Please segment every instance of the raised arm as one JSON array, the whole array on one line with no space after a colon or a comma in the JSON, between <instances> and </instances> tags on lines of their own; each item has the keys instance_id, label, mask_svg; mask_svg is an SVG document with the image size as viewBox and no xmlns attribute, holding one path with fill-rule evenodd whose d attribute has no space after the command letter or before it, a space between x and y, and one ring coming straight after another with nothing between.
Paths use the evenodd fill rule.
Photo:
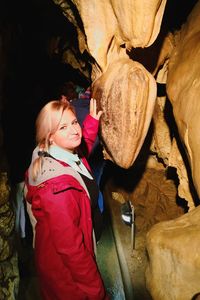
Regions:
<instances>
[{"instance_id":1,"label":"raised arm","mask_svg":"<svg viewBox=\"0 0 200 300\"><path fill-rule=\"evenodd\" d=\"M90 104L90 113L85 119L83 123L83 138L85 143L84 147L86 147L87 157L91 152L96 139L98 132L99 124L99 120L103 112L101 111L97 112L96 100L92 98L91 97Z\"/></svg>"}]
</instances>

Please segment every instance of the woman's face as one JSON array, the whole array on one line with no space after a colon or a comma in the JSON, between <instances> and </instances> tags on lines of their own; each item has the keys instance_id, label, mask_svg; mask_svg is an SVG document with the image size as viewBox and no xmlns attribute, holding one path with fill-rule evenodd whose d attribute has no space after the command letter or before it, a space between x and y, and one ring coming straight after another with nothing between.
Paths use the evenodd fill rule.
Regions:
<instances>
[{"instance_id":1,"label":"woman's face","mask_svg":"<svg viewBox=\"0 0 200 300\"><path fill-rule=\"evenodd\" d=\"M50 141L52 145L56 145L62 148L71 152L72 152L80 145L82 136L82 131L80 126L74 113L70 110L65 110L63 113L59 126L56 132L50 136Z\"/></svg>"}]
</instances>

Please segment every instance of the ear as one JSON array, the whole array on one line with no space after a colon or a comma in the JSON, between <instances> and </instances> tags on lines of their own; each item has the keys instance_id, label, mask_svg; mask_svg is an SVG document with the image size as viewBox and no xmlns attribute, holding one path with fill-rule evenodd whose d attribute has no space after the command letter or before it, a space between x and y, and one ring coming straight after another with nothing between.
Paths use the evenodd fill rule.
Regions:
<instances>
[{"instance_id":1,"label":"ear","mask_svg":"<svg viewBox=\"0 0 200 300\"><path fill-rule=\"evenodd\" d=\"M50 135L49 140L49 144L52 145L53 143L53 139L52 135Z\"/></svg>"}]
</instances>

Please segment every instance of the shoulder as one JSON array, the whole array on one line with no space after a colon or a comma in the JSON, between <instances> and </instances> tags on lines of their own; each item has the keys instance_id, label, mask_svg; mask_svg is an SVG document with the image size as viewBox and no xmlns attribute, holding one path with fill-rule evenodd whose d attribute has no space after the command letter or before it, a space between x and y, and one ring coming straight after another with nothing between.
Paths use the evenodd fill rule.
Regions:
<instances>
[{"instance_id":1,"label":"shoulder","mask_svg":"<svg viewBox=\"0 0 200 300\"><path fill-rule=\"evenodd\" d=\"M63 174L48 179L43 181L42 181L36 185L34 185L28 184L28 186L31 190L40 192L50 191L54 194L65 191L70 189L73 190L73 189L78 190L82 190L81 184L79 182L72 174Z\"/></svg>"},{"instance_id":2,"label":"shoulder","mask_svg":"<svg viewBox=\"0 0 200 300\"><path fill-rule=\"evenodd\" d=\"M83 189L81 185L77 179L71 174L64 174L51 179L50 179L46 182L44 182L44 185L48 185L48 186L51 190L53 194L57 194L66 191L74 191L72 190L82 191Z\"/></svg>"},{"instance_id":3,"label":"shoulder","mask_svg":"<svg viewBox=\"0 0 200 300\"><path fill-rule=\"evenodd\" d=\"M26 196L26 200L31 203L33 199L37 199L37 201L48 202L54 201L60 199L68 199L68 200L77 198L77 193L79 194L78 198L81 198L81 195L84 190L80 183L73 176L64 174L47 180L35 186L29 185L31 184L26 185L26 189L27 191Z\"/></svg>"}]
</instances>

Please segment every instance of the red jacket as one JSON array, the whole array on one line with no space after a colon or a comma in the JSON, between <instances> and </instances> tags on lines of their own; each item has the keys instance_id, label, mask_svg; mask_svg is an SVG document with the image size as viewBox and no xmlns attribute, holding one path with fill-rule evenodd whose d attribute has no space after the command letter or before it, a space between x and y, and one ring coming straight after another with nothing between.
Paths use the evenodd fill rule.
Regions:
<instances>
[{"instance_id":1,"label":"red jacket","mask_svg":"<svg viewBox=\"0 0 200 300\"><path fill-rule=\"evenodd\" d=\"M70 175L64 174L49 179L38 185L33 186L28 184L28 172L27 175L27 184L28 192L26 198L28 202L32 204L32 211L37 221L35 241L35 249L36 267L38 272L39 282L43 299L48 300L99 300L108 299L105 290L96 262L93 247L91 209L90 200L86 191L76 178ZM89 154L91 150L98 130L98 122L90 116L85 119L85 126L83 130L83 134ZM84 164L88 167L86 159L83 159Z\"/></svg>"}]
</instances>

